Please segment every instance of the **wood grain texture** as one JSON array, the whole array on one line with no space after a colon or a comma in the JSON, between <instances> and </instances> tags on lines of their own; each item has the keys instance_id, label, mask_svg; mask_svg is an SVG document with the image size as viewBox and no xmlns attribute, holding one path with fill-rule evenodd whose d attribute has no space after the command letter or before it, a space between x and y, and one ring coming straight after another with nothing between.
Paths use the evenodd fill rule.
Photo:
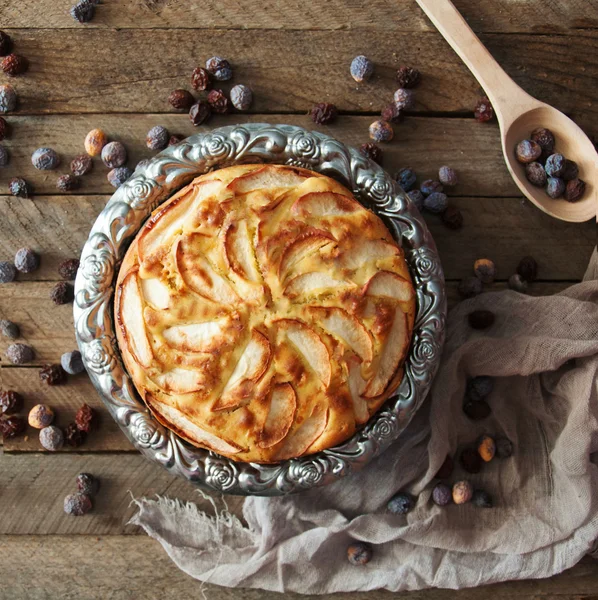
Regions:
<instances>
[{"instance_id":1,"label":"wood grain texture","mask_svg":"<svg viewBox=\"0 0 598 600\"><path fill-rule=\"evenodd\" d=\"M323 2L312 0L280 2L269 0L258 6L250 0L229 1L211 0L199 3L176 0L112 0L97 7L94 19L83 28L153 28L160 27L205 29L224 28L259 29L371 29L378 32L395 31L432 31L432 26L410 0L330 0ZM547 2L543 0L526 0L525 9L509 0L494 0L490 3L481 3L474 0L455 0L455 4L475 30L486 32L561 32L573 29L598 27L598 3L594 0L570 0L566 2ZM80 27L68 14L74 0L20 0L0 7L0 27L55 28L53 29Z\"/></svg>"},{"instance_id":2,"label":"wood grain texture","mask_svg":"<svg viewBox=\"0 0 598 600\"><path fill-rule=\"evenodd\" d=\"M21 113L63 113L168 112L167 96L173 88L188 87L192 69L214 54L227 56L235 68L234 80L222 86L226 90L234 83L246 83L253 88L255 101L251 111L259 113L305 112L317 101L333 101L343 112L376 111L389 102L396 87L395 70L401 63L421 67L423 78L417 92L416 111L471 112L480 93L478 83L438 33L406 33L399 35L379 35L374 41L369 31L336 31L214 30L208 35L198 35L194 30L101 30L97 29L53 30L18 29L12 31L20 53L28 57L31 69L15 82L21 101ZM595 56L598 52L598 31L587 30L573 36L514 34L483 34L480 38L511 77L529 93L567 113L571 113L584 125L595 128L598 91L594 83L598 75L598 63L578 58ZM376 64L376 73L369 83L359 85L349 76L349 64L354 56L365 51Z\"/></svg>"}]
</instances>

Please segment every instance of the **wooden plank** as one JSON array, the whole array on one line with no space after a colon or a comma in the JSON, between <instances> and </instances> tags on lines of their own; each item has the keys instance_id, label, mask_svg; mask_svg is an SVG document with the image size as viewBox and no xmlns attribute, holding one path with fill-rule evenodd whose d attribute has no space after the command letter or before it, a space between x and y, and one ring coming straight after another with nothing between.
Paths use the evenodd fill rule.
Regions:
<instances>
[{"instance_id":1,"label":"wooden plank","mask_svg":"<svg viewBox=\"0 0 598 600\"><path fill-rule=\"evenodd\" d=\"M422 68L423 80L417 92L416 111L471 112L480 93L477 82L438 33L410 33L374 36L368 30L340 31L212 30L209 35L198 35L194 30L134 29L108 30L79 28L71 30L13 30L19 52L28 57L31 65L27 74L16 81L23 113L124 112L165 112L170 110L166 98L173 88L188 86L191 72L198 63L215 54L227 56L235 67L235 78L222 89L240 81L253 87L255 100L251 111L258 113L305 112L317 101L334 102L341 111L376 111L389 102L396 87L395 68L403 63ZM482 34L481 39L509 74L530 93L568 113L572 113L591 129L598 110L596 79L598 75L598 64L578 59L598 54L598 31L588 30L574 35ZM368 84L357 85L349 74L349 65L354 55L365 52L377 64L376 74Z\"/></svg>"},{"instance_id":2,"label":"wooden plank","mask_svg":"<svg viewBox=\"0 0 598 600\"><path fill-rule=\"evenodd\" d=\"M161 27L211 29L216 28L267 29L370 29L378 31L431 31L433 27L411 0L385 0L355 1L329 0L323 3L312 0L300 2L278 2L271 0L260 5L260 11L251 0L226 1L214 0L198 3L167 0L143 0L137 3L126 0L114 0L104 3L96 9L95 18L84 28L148 28ZM480 3L475 0L455 0L455 4L476 31L490 32L505 31L563 32L572 29L598 27L598 3L594 0L548 3L543 0L527 0L524 11L519 4L506 0L495 0L491 3ZM70 28L78 26L67 14L74 0L20 0L0 8L0 28Z\"/></svg>"}]
</instances>

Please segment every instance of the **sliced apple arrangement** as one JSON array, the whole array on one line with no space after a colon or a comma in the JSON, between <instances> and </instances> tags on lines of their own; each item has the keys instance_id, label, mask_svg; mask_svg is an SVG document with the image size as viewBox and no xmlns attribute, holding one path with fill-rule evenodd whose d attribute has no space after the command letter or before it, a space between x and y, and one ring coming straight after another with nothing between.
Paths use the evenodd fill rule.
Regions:
<instances>
[{"instance_id":1,"label":"sliced apple arrangement","mask_svg":"<svg viewBox=\"0 0 598 600\"><path fill-rule=\"evenodd\" d=\"M178 435L193 444L240 461L269 463L316 452L345 441L374 414L400 384L403 364L409 348L415 312L415 292L402 251L379 218L356 201L350 191L332 179L304 169L273 165L245 165L218 170L200 177L159 207L146 222L127 252L118 277L115 304L117 335L123 359L135 386L156 418Z\"/></svg>"}]
</instances>

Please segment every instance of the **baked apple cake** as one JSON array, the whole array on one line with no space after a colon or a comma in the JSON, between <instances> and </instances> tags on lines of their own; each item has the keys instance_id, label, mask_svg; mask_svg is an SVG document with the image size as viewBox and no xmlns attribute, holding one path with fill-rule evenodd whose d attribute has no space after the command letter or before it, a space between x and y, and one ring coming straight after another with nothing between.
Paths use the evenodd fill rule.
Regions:
<instances>
[{"instance_id":1,"label":"baked apple cake","mask_svg":"<svg viewBox=\"0 0 598 600\"><path fill-rule=\"evenodd\" d=\"M199 177L154 211L129 248L118 276L115 304L118 340L125 365L138 391L157 420L190 443L240 461L270 463L323 450L346 440L377 411L402 380L402 365L409 348L415 312L415 293L402 251L379 218L356 201L349 190L330 178L304 169L272 165L247 165L224 168Z\"/></svg>"}]
</instances>

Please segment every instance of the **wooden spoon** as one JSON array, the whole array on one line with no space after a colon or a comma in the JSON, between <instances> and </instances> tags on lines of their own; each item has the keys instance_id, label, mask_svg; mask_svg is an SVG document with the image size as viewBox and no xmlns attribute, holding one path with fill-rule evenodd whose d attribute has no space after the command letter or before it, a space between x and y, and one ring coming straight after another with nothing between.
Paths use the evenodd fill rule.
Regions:
<instances>
[{"instance_id":1,"label":"wooden spoon","mask_svg":"<svg viewBox=\"0 0 598 600\"><path fill-rule=\"evenodd\" d=\"M480 41L457 10L449 0L416 0L435 26L471 71L485 91L492 104L499 123L503 153L509 171L518 187L528 199L546 213L564 221L581 222L596 217L598 206L598 155L592 143L583 131L568 117L556 109L532 97L519 87L503 70ZM524 139L529 139L531 132L538 127L548 128L554 133L556 140L556 150L579 165L579 176L587 184L582 200L573 203L560 199L551 199L542 188L533 186L526 178L525 167L516 160L514 150L517 143Z\"/></svg>"}]
</instances>

